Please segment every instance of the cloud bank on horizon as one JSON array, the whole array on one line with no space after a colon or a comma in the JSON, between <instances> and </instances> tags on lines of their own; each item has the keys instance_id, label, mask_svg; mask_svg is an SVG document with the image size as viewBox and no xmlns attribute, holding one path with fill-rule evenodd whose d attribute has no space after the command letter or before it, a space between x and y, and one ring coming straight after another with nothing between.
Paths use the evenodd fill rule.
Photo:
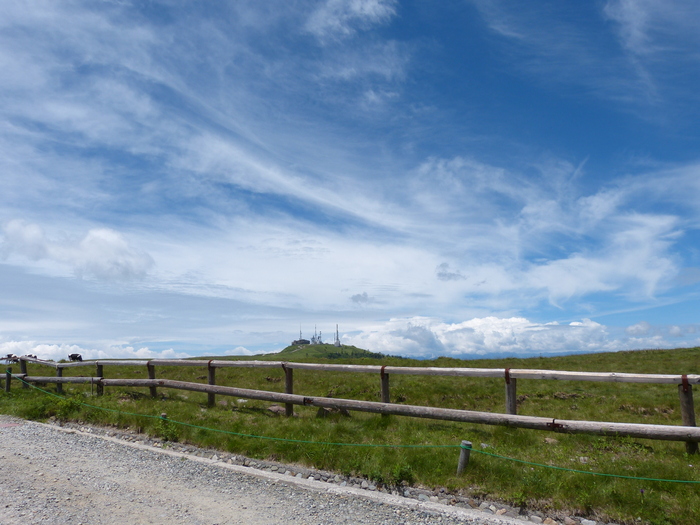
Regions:
<instances>
[{"instance_id":1,"label":"cloud bank on horizon","mask_svg":"<svg viewBox=\"0 0 700 525\"><path fill-rule=\"evenodd\" d=\"M700 181L697 44L700 39L700 8L691 1L620 1L564 8L555 2L510 3L473 0L438 6L398 0L329 0L317 2L223 2L208 6L176 1L55 3L37 0L0 5L0 97L0 351L58 358L77 351L88 357L143 357L226 354L244 355L281 350L303 329L341 327L343 342L387 353L411 356L537 355L700 345Z\"/></svg>"}]
</instances>

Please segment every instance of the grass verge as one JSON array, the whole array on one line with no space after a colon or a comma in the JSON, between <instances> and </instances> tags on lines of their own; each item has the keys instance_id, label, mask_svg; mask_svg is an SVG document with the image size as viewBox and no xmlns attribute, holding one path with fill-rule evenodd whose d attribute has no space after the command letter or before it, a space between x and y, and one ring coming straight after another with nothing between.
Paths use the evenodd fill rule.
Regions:
<instances>
[{"instance_id":1,"label":"grass verge","mask_svg":"<svg viewBox=\"0 0 700 525\"><path fill-rule=\"evenodd\" d=\"M653 481L663 479L700 482L699 457L686 455L684 443L562 434L357 413L347 417L336 413L320 419L312 407L295 407L296 418L286 418L269 410L269 403L218 396L216 407L206 408L206 394L159 389L159 397L153 400L146 389L105 388L105 396L97 397L88 385L64 385L65 396L57 397L13 385L11 394L0 393L0 412L37 420L53 418L136 429L170 441L183 441L258 458L296 463L368 478L389 485L414 484L447 489L545 511L563 511L603 521L638 523L637 518L654 525L700 523L700 484ZM534 381L518 381L519 413L554 418L681 425L676 386L668 385ZM388 358L345 359L332 362L410 366L462 366L496 368L534 368L589 371L690 374L699 374L700 348L665 351L646 351L549 358L465 361L440 358L431 362ZM409 404L498 412L504 411L504 386L502 380L442 377L392 376L391 401ZM296 370L295 393L378 401L380 394L379 378L368 374L316 373ZM280 391L285 387L282 369L217 369L217 384ZM157 368L158 377L205 383L207 371L190 367L168 368ZM464 438L473 442L475 448L467 471L457 478L458 445ZM105 367L106 377L140 377L147 372L139 367ZM30 375L52 375L52 369L31 364ZM585 472L628 476L629 478L594 476ZM71 368L64 373L83 373L90 369ZM528 463L554 466L569 470L550 469ZM292 441L253 438L249 434ZM496 456L516 458L527 463L506 460Z\"/></svg>"}]
</instances>

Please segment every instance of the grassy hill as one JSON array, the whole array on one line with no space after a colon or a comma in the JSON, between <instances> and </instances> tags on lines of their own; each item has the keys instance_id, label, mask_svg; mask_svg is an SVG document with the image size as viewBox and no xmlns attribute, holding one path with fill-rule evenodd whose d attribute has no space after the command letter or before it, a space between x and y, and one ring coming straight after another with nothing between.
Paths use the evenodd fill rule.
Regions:
<instances>
[{"instance_id":1,"label":"grassy hill","mask_svg":"<svg viewBox=\"0 0 700 525\"><path fill-rule=\"evenodd\" d=\"M279 352L249 356L217 356L195 357L190 359L248 360L275 361L308 361L327 360L350 359L370 359L374 360L390 358L384 354L377 353L366 350L350 345L343 345L336 347L332 344L308 344L304 345L290 345Z\"/></svg>"},{"instance_id":2,"label":"grassy hill","mask_svg":"<svg viewBox=\"0 0 700 525\"><path fill-rule=\"evenodd\" d=\"M295 406L295 418L286 418L268 410L270 403L219 396L215 407L207 409L207 394L158 388L158 398L150 399L148 389L108 387L102 397L94 397L90 385L66 384L65 400L13 385L10 395L0 391L0 412L41 420L50 417L135 428L156 435L163 435L157 416L166 411L169 419L239 434L224 434L186 426L170 428L168 437L258 458L274 458L371 478L388 485L405 483L444 488L472 497L486 497L533 509L562 509L603 522L623 524L641 523L690 525L700 523L700 458L687 456L683 443L624 438L577 435L352 412L349 418L337 414L319 419L313 407ZM442 357L431 361L384 356L350 346L291 346L278 353L234 359L350 363L423 367L522 368L585 371L681 374L700 374L700 348L606 353L552 357L464 360ZM676 385L518 380L518 414L561 419L682 425ZM504 413L504 379L411 376L395 374L391 376L391 401L396 403ZM294 370L294 391L300 395L380 401L379 374ZM221 368L216 371L216 384L284 392L284 370L277 368ZM157 377L205 383L208 376L205 367L156 367ZM420 448L425 445L458 445L464 438L475 443L468 471L461 478L454 475L459 450ZM104 366L106 378L146 378L145 366ZM565 470L556 470L510 461L499 456L566 469L629 476L625 478L593 476ZM29 375L55 375L54 369L30 363ZM257 439L243 434L315 442L319 445ZM64 375L92 375L94 368L65 368ZM333 446L322 443L353 443L362 447ZM666 483L658 479L686 480L694 483ZM377 444L411 448L372 448ZM156 415L153 420L135 414ZM110 409L107 413L93 407Z\"/></svg>"},{"instance_id":3,"label":"grassy hill","mask_svg":"<svg viewBox=\"0 0 700 525\"><path fill-rule=\"evenodd\" d=\"M386 358L386 355L372 352L349 345L341 345L339 348L331 344L321 344L317 345L290 345L278 353L268 355L281 360L312 359L345 359L366 358L377 359Z\"/></svg>"}]
</instances>

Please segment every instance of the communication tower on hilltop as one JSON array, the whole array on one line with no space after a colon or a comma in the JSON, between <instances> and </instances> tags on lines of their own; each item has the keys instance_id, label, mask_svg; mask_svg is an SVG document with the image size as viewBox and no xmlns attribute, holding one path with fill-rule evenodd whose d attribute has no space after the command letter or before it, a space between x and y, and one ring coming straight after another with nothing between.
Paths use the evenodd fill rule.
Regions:
<instances>
[{"instance_id":1,"label":"communication tower on hilltop","mask_svg":"<svg viewBox=\"0 0 700 525\"><path fill-rule=\"evenodd\" d=\"M339 338L338 325L336 325L336 329L334 345L336 347L340 347L341 345Z\"/></svg>"},{"instance_id":2,"label":"communication tower on hilltop","mask_svg":"<svg viewBox=\"0 0 700 525\"><path fill-rule=\"evenodd\" d=\"M311 344L322 344L322 332L317 333L316 329L316 325L315 328L314 335L311 339Z\"/></svg>"}]
</instances>

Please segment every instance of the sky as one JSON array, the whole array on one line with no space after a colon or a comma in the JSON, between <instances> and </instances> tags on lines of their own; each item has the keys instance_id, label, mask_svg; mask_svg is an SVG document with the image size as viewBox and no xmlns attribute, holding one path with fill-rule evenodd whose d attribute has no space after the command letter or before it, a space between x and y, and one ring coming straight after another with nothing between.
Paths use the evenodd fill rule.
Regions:
<instances>
[{"instance_id":1,"label":"sky","mask_svg":"<svg viewBox=\"0 0 700 525\"><path fill-rule=\"evenodd\" d=\"M422 358L536 356L700 345L700 8L696 1L614 0L589 2L468 0L294 0L195 2L168 0L4 0L0 10L0 352L59 359L77 351L85 358L244 355L279 351L300 335L309 338L317 330L330 342L338 324L341 342L388 354Z\"/></svg>"}]
</instances>

